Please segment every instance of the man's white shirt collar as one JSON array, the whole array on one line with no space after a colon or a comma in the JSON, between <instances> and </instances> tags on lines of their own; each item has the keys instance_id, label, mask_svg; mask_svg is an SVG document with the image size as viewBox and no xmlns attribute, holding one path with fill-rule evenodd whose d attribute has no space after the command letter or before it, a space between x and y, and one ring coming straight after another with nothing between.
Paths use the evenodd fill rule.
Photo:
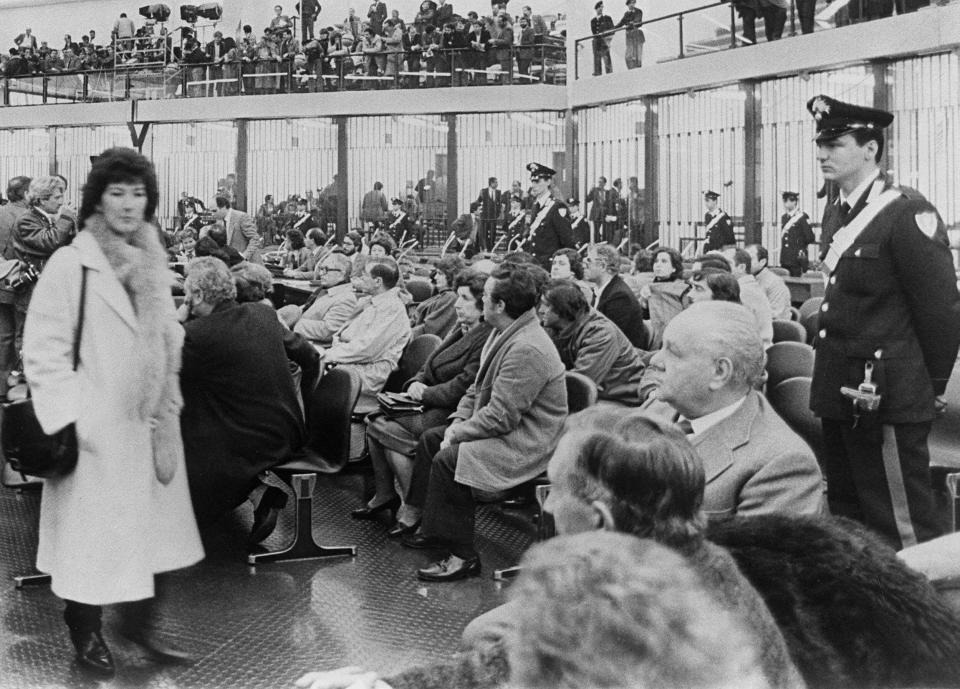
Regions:
<instances>
[{"instance_id":1,"label":"man's white shirt collar","mask_svg":"<svg viewBox=\"0 0 960 689\"><path fill-rule=\"evenodd\" d=\"M870 186L876 180L880 173L878 168L873 174L863 181L853 190L849 196L845 196L841 190L839 197L841 202L842 203L848 203L851 208L855 206L867 191Z\"/></svg>"},{"instance_id":2,"label":"man's white shirt collar","mask_svg":"<svg viewBox=\"0 0 960 689\"><path fill-rule=\"evenodd\" d=\"M734 414L742 405L746 399L746 394L743 398L727 406L705 415L696 419L688 419L693 430L692 435L699 435ZM685 418L681 416L681 419Z\"/></svg>"}]
</instances>

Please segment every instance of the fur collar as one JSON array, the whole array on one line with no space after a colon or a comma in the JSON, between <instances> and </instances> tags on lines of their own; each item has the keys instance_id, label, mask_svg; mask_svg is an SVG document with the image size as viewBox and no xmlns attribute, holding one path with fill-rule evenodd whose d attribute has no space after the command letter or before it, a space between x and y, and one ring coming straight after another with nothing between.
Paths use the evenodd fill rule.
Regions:
<instances>
[{"instance_id":1,"label":"fur collar","mask_svg":"<svg viewBox=\"0 0 960 689\"><path fill-rule=\"evenodd\" d=\"M170 315L171 305L170 283L165 254L153 225L145 221L128 237L121 236L110 229L101 214L95 214L86 219L83 230L96 242L130 300L136 317L139 347L129 355L139 357L142 379L138 409L140 418L145 420L158 417L164 401L179 398L178 391L169 389L169 381L175 378L179 370L180 353L178 340L172 331Z\"/></svg>"}]
</instances>

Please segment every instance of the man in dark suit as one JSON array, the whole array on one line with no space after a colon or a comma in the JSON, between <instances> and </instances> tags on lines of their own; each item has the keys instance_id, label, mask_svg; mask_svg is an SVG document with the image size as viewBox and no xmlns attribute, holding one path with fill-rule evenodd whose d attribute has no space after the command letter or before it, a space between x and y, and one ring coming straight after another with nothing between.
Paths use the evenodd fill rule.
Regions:
<instances>
[{"instance_id":1,"label":"man in dark suit","mask_svg":"<svg viewBox=\"0 0 960 689\"><path fill-rule=\"evenodd\" d=\"M526 166L530 174L531 191L534 201L532 212L533 217L523 248L531 253L542 267L549 271L551 258L556 250L563 248L574 248L574 241L569 219L569 210L562 201L553 197L551 190L552 177L556 174L554 170L539 163L531 163Z\"/></svg>"},{"instance_id":2,"label":"man in dark suit","mask_svg":"<svg viewBox=\"0 0 960 689\"><path fill-rule=\"evenodd\" d=\"M602 73L601 69L604 68L607 74L612 73L612 63L609 44L613 37L601 35L614 29L614 23L611 17L603 13L604 7L603 2L599 1L595 5L596 16L590 19L591 32L594 36L593 43L594 67L593 75L598 77Z\"/></svg>"},{"instance_id":3,"label":"man in dark suit","mask_svg":"<svg viewBox=\"0 0 960 689\"><path fill-rule=\"evenodd\" d=\"M708 516L751 516L774 513L817 514L822 510L822 476L814 454L801 438L790 429L755 388L764 370L764 351L753 314L741 304L719 301L697 302L671 320L663 333L664 346L651 358L650 369L661 377L653 405L666 403L673 409L666 414L680 413L679 424L702 459L706 478L703 507Z\"/></svg>"},{"instance_id":4,"label":"man in dark suit","mask_svg":"<svg viewBox=\"0 0 960 689\"><path fill-rule=\"evenodd\" d=\"M314 25L321 12L321 6L317 0L302 0L295 6L300 14L301 21L302 39L303 45L314 38Z\"/></svg>"},{"instance_id":5,"label":"man in dark suit","mask_svg":"<svg viewBox=\"0 0 960 689\"><path fill-rule=\"evenodd\" d=\"M584 280L594 283L597 296L594 307L620 328L634 347L645 349L649 338L643 322L643 311L634 293L619 275L620 267L620 254L615 248L607 244L592 245L587 253L584 269Z\"/></svg>"},{"instance_id":6,"label":"man in dark suit","mask_svg":"<svg viewBox=\"0 0 960 689\"><path fill-rule=\"evenodd\" d=\"M726 247L736 243L732 222L729 215L718 207L719 194L713 191L708 190L703 193L707 210L704 217L705 235L705 243L703 249L703 253L711 251L719 251Z\"/></svg>"},{"instance_id":7,"label":"man in dark suit","mask_svg":"<svg viewBox=\"0 0 960 689\"><path fill-rule=\"evenodd\" d=\"M232 59L233 56L228 57L228 53L236 48L234 39L227 37L225 39L221 31L215 31L213 40L206 45L205 51L208 61L213 64L210 69L210 78L214 80L222 79L224 76L224 62L228 59ZM220 83L215 83L213 91L216 95L223 95L224 91L224 84Z\"/></svg>"},{"instance_id":8,"label":"man in dark suit","mask_svg":"<svg viewBox=\"0 0 960 689\"><path fill-rule=\"evenodd\" d=\"M598 178L597 185L589 191L586 200L591 205L588 218L593 227L594 235L593 240L599 242L613 242L617 224L617 211L618 195L615 190L606 188L607 179L602 176Z\"/></svg>"},{"instance_id":9,"label":"man in dark suit","mask_svg":"<svg viewBox=\"0 0 960 689\"><path fill-rule=\"evenodd\" d=\"M191 262L185 284L185 305L181 314L185 330L181 384L184 401L181 423L187 469L195 513L201 526L209 525L247 499L253 493L261 493L250 542L258 542L267 536L276 522L276 511L287 501L284 492L259 482L259 474L286 459L305 442L304 423L284 346L284 329L272 308L259 303L238 304L233 276L221 260L207 256ZM273 510L272 526L266 519Z\"/></svg>"},{"instance_id":10,"label":"man in dark suit","mask_svg":"<svg viewBox=\"0 0 960 689\"><path fill-rule=\"evenodd\" d=\"M824 179L839 185L840 228L833 235L823 266L829 278L820 312L810 406L822 420L831 513L863 521L899 549L933 538L943 532L931 491L927 439L934 417L947 406L943 397L960 345L960 298L945 226L936 209L917 192L894 187L881 177L879 164L884 146L883 129L892 123L893 114L817 96L806 105L816 121L818 158Z\"/></svg>"},{"instance_id":11,"label":"man in dark suit","mask_svg":"<svg viewBox=\"0 0 960 689\"><path fill-rule=\"evenodd\" d=\"M493 246L495 242L497 221L502 210L503 197L502 191L498 189L498 181L496 177L490 177L486 188L482 189L476 201L480 214L480 231L478 237L480 251L489 251Z\"/></svg>"},{"instance_id":12,"label":"man in dark suit","mask_svg":"<svg viewBox=\"0 0 960 689\"><path fill-rule=\"evenodd\" d=\"M789 270L791 276L797 277L807 270L809 263L807 247L815 241L814 233L810 227L808 214L798 209L798 192L783 191L782 197L785 212L781 218L781 230L780 265Z\"/></svg>"}]
</instances>

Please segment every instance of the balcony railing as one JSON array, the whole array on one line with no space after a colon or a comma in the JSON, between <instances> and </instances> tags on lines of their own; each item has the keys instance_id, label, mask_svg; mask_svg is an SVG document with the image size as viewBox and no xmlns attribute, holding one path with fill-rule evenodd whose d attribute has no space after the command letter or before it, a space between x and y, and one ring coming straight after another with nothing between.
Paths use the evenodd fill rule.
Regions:
<instances>
[{"instance_id":1,"label":"balcony railing","mask_svg":"<svg viewBox=\"0 0 960 689\"><path fill-rule=\"evenodd\" d=\"M775 7L764 11L745 9L730 0L723 0L646 20L635 26L621 26L601 34L585 36L575 40L575 80L619 69L624 62L629 70L646 64L669 61L706 53L753 45L764 38L768 41L821 30L915 11L932 4L946 4L950 0L792 0L784 14L778 14Z\"/></svg>"},{"instance_id":2,"label":"balcony railing","mask_svg":"<svg viewBox=\"0 0 960 689\"><path fill-rule=\"evenodd\" d=\"M135 99L156 99L229 95L251 95L377 89L402 89L515 84L564 84L566 80L566 55L564 46L555 42L513 48L505 53L481 53L467 49L332 55L310 62L277 59L220 63L173 63L166 65L123 64L101 69L0 76L0 94L3 106L77 102L102 102Z\"/></svg>"}]
</instances>

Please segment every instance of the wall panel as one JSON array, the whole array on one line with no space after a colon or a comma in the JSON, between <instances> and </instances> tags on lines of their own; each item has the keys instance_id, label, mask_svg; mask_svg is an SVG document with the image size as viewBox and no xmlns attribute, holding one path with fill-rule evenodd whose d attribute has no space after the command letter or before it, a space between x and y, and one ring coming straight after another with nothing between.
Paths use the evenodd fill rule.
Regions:
<instances>
[{"instance_id":1,"label":"wall panel","mask_svg":"<svg viewBox=\"0 0 960 689\"><path fill-rule=\"evenodd\" d=\"M696 223L701 222L704 214L702 191L710 188L721 194L720 207L735 217L742 216L744 175L743 145L744 129L744 93L737 87L726 87L720 89L658 98L660 158L659 162L660 236L662 244L693 250L688 238L702 235L704 230L696 228Z\"/></svg>"},{"instance_id":2,"label":"wall panel","mask_svg":"<svg viewBox=\"0 0 960 689\"><path fill-rule=\"evenodd\" d=\"M459 172L458 206L461 213L468 212L470 203L476 200L481 190L487 186L489 176L498 177L500 190L509 191L513 181L520 181L524 191L529 187L529 175L524 166L533 161L553 167L555 155L565 153L565 120L561 113L472 114L460 115L457 119ZM558 170L557 184L563 183Z\"/></svg>"},{"instance_id":3,"label":"wall panel","mask_svg":"<svg viewBox=\"0 0 960 689\"><path fill-rule=\"evenodd\" d=\"M255 212L267 194L272 194L277 202L293 195L304 197L308 194L316 196L318 190L330 184L337 169L337 124L331 119L325 118L251 121L248 125L249 197L250 212Z\"/></svg>"},{"instance_id":4,"label":"wall panel","mask_svg":"<svg viewBox=\"0 0 960 689\"><path fill-rule=\"evenodd\" d=\"M348 170L349 177L348 200L348 214L351 227L360 227L360 204L365 193L372 190L375 182L381 182L387 199L403 195L432 169L436 175L436 182L431 190L436 200L428 217L440 219L444 216L446 185L445 159L447 152L447 125L439 115L419 115L415 116L391 116L359 117L348 119Z\"/></svg>"},{"instance_id":5,"label":"wall panel","mask_svg":"<svg viewBox=\"0 0 960 689\"><path fill-rule=\"evenodd\" d=\"M579 162L579 188L576 195L583 211L587 210L585 200L590 189L594 187L600 175L607 179L607 188L612 188L614 180L621 178L624 191L628 188L629 177L637 177L640 189L645 188L644 165L644 136L645 106L638 102L615 104L604 107L586 109L578 112L579 124L578 156Z\"/></svg>"},{"instance_id":6,"label":"wall panel","mask_svg":"<svg viewBox=\"0 0 960 689\"><path fill-rule=\"evenodd\" d=\"M90 126L88 127L56 127L55 132L56 158L56 171L68 179L67 201L79 208L81 191L91 166L90 157L101 153L109 147L131 147L131 141L128 128L124 126Z\"/></svg>"},{"instance_id":7,"label":"wall panel","mask_svg":"<svg viewBox=\"0 0 960 689\"><path fill-rule=\"evenodd\" d=\"M889 107L896 117L890 130L890 167L898 183L915 188L925 195L936 206L948 225L960 222L960 135L957 128L960 121L960 60L954 52L899 61L888 66Z\"/></svg>"},{"instance_id":8,"label":"wall panel","mask_svg":"<svg viewBox=\"0 0 960 689\"><path fill-rule=\"evenodd\" d=\"M170 227L176 214L176 204L181 192L185 191L203 201L209 207L213 206L219 180L235 170L237 138L235 125L231 122L203 122L155 125L151 127L143 148L144 154L152 158L157 170L160 193L160 205L158 215L165 226Z\"/></svg>"},{"instance_id":9,"label":"wall panel","mask_svg":"<svg viewBox=\"0 0 960 689\"><path fill-rule=\"evenodd\" d=\"M50 156L50 133L45 129L30 129L28 130L12 130L0 131L0 184L2 193L6 198L6 182L14 176L24 175L34 177L49 174Z\"/></svg>"}]
</instances>

